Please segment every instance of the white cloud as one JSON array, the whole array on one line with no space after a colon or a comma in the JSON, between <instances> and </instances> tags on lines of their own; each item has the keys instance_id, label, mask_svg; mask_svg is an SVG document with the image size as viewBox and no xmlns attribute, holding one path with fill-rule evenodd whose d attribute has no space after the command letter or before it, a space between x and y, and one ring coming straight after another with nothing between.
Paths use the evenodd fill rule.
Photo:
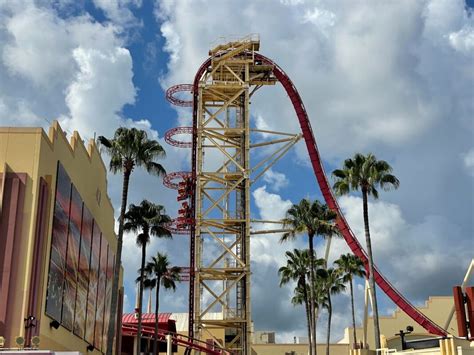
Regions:
<instances>
[{"instance_id":1,"label":"white cloud","mask_svg":"<svg viewBox=\"0 0 474 355\"><path fill-rule=\"evenodd\" d=\"M40 9L30 5L22 11L7 19L5 25L5 29L12 39L5 44L2 55L3 63L12 74L21 76L25 78L30 79L37 85L45 86L50 85L63 76L69 76L74 69L70 55L64 55L72 50L73 44L68 40L66 31L62 20L55 18L51 12Z\"/></svg>"},{"instance_id":2,"label":"white cloud","mask_svg":"<svg viewBox=\"0 0 474 355\"><path fill-rule=\"evenodd\" d=\"M136 90L133 81L132 59L120 36L122 23L110 23L102 24L94 20L87 14L63 18L51 7L37 5L33 2L26 1L15 5L10 2L0 4L1 19L0 34L1 41L0 48L0 81L4 84L0 88L0 108L2 115L2 124L48 126L53 119L59 119L64 129L69 131L78 130L84 138L92 138L94 134L105 134L120 125L137 125L147 127L152 136L157 136L146 119L136 122L121 116L123 105L135 103ZM112 7L116 6L125 11L128 2L119 3L105 2L101 5ZM133 2L137 6L141 4Z\"/></svg>"},{"instance_id":3,"label":"white cloud","mask_svg":"<svg viewBox=\"0 0 474 355\"><path fill-rule=\"evenodd\" d=\"M287 6L294 6L298 5L303 4L305 0L280 0L280 3Z\"/></svg>"},{"instance_id":4,"label":"white cloud","mask_svg":"<svg viewBox=\"0 0 474 355\"><path fill-rule=\"evenodd\" d=\"M135 26L138 25L138 19L134 15L130 8L131 7L141 7L142 3L142 0L93 0L95 6L103 11L107 18L115 23L125 27Z\"/></svg>"},{"instance_id":5,"label":"white cloud","mask_svg":"<svg viewBox=\"0 0 474 355\"><path fill-rule=\"evenodd\" d=\"M252 260L257 263L272 264L279 267L285 263L285 251L293 248L295 243L286 244L278 243L282 233L258 235L252 237L251 242L252 254L256 256ZM265 185L254 190L252 193L255 203L258 209L258 213L261 220L278 221L284 218L287 210L292 206L292 202L288 200L283 200L280 195L268 192ZM255 223L252 230L271 230L280 229L282 225L267 223Z\"/></svg>"},{"instance_id":6,"label":"white cloud","mask_svg":"<svg viewBox=\"0 0 474 355\"><path fill-rule=\"evenodd\" d=\"M339 7L333 1L315 8L303 2L293 4L291 11L278 5L261 2L257 18L253 18L250 11L245 12L252 4L238 4L242 11L251 15L240 18L230 15L237 11L237 4L230 3L213 6L213 10L221 15L211 14L196 16L202 3L167 2L159 4L157 12L162 20L162 31L166 41L165 49L170 53L169 71L162 81L164 87L178 83L191 81L196 70L207 55L209 45L219 34L224 37L228 34L259 32L262 42L262 52L277 60L294 80L302 95L314 126L318 128L319 146L332 156L376 145L398 146L412 140L430 128L435 120L441 119L437 111L443 106L426 91L425 81L443 74L424 71L435 57L439 65L448 68L455 55L448 50L453 48L441 37L460 30L467 20L463 16L463 7L459 3L424 6L422 2L393 2L389 4L361 4ZM257 124L265 123L261 117L272 117L271 126L294 132L298 125L287 117L293 115L287 99L276 90L267 89L254 97L252 109L257 114ZM305 16L308 20L322 21L332 29L329 37L318 29L309 27L297 19ZM438 56L419 46L424 35ZM224 24L215 20L224 17L228 19ZM288 47L297 55L287 56ZM428 25L422 33L423 21ZM443 15L449 6L451 13ZM275 21L280 24L276 27L272 25ZM441 34L438 25L444 29Z\"/></svg>"},{"instance_id":7,"label":"white cloud","mask_svg":"<svg viewBox=\"0 0 474 355\"><path fill-rule=\"evenodd\" d=\"M435 289L450 289L452 280L444 275L462 275L472 256L470 251L464 250L462 246L455 241L461 238L458 233L458 227L440 216L427 216L424 221L417 223L407 222L399 206L387 202L378 201L369 203L369 216L370 230L375 263L396 287L406 296L419 301L423 294L438 295ZM361 244L365 247L364 223L362 213L362 198L353 196L344 196L338 200L348 222Z\"/></svg>"},{"instance_id":8,"label":"white cloud","mask_svg":"<svg viewBox=\"0 0 474 355\"><path fill-rule=\"evenodd\" d=\"M467 153L463 154L463 159L464 165L465 167L472 176L474 176L474 148L470 150Z\"/></svg>"},{"instance_id":9,"label":"white cloud","mask_svg":"<svg viewBox=\"0 0 474 355\"><path fill-rule=\"evenodd\" d=\"M282 188L288 186L289 182L289 181L285 174L274 171L271 168L264 173L263 178L264 181L269 184L270 188L274 190L274 191L278 191Z\"/></svg>"},{"instance_id":10,"label":"white cloud","mask_svg":"<svg viewBox=\"0 0 474 355\"><path fill-rule=\"evenodd\" d=\"M471 53L474 48L474 30L472 26L465 26L459 31L449 34L449 40L452 46L457 50L467 53Z\"/></svg>"},{"instance_id":11,"label":"white cloud","mask_svg":"<svg viewBox=\"0 0 474 355\"><path fill-rule=\"evenodd\" d=\"M166 39L166 44L165 42L164 50L170 54L170 61L168 65L169 67L179 61L180 37L173 29L169 22L164 22L160 28L162 36Z\"/></svg>"},{"instance_id":12,"label":"white cloud","mask_svg":"<svg viewBox=\"0 0 474 355\"><path fill-rule=\"evenodd\" d=\"M319 28L322 33L327 36L330 28L334 26L336 22L336 16L333 12L322 9L316 7L311 10L306 10L306 11L303 17L303 21L311 23Z\"/></svg>"},{"instance_id":13,"label":"white cloud","mask_svg":"<svg viewBox=\"0 0 474 355\"><path fill-rule=\"evenodd\" d=\"M285 217L286 212L292 205L291 201L287 200L283 200L280 195L270 193L266 191L266 186L262 186L254 190L252 194L255 200L256 205L259 209L259 213L262 219L267 220L279 220Z\"/></svg>"},{"instance_id":14,"label":"white cloud","mask_svg":"<svg viewBox=\"0 0 474 355\"><path fill-rule=\"evenodd\" d=\"M74 80L67 89L66 102L70 112L70 117L63 119L61 123L65 128L77 129L85 135L92 136L94 130L101 132L109 130L111 126L118 126L120 119L118 113L124 105L134 103L136 91L132 81L133 74L132 67L132 59L128 50L124 48L118 47L106 52L95 49L85 49L80 47L73 50L73 57L79 68Z\"/></svg>"}]
</instances>

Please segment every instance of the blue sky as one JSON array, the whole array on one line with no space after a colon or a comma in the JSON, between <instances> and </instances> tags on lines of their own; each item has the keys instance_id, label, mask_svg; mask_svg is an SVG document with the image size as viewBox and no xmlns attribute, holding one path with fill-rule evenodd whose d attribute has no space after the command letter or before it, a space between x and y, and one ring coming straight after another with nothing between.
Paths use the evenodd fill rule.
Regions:
<instances>
[{"instance_id":1,"label":"blue sky","mask_svg":"<svg viewBox=\"0 0 474 355\"><path fill-rule=\"evenodd\" d=\"M375 259L388 278L411 301L422 305L429 295L449 295L451 286L462 279L473 250L474 171L473 118L474 32L471 2L444 0L371 2L283 0L279 1L149 1L145 0L35 1L7 1L0 1L0 125L46 126L55 118L69 131L76 129L87 139L95 134L110 136L119 125L135 126L145 129L167 147L168 159L162 162L168 171L189 170L189 153L181 149L168 147L161 137L168 128L190 124L191 110L178 110L165 100L164 91L171 85L191 82L211 43L221 36L260 34L261 52L281 65L294 81L306 105L327 173L356 152L372 152L391 163L401 182L400 190L381 194L381 198L370 206ZM254 239L253 245L253 310L256 329L277 331L280 339L291 339L295 335L304 336L303 312L289 305L290 288L278 288L277 270L284 262L284 250L306 246L303 240L286 245L278 244L277 236ZM281 217L284 207L304 197L321 198L302 143L272 169L287 185L277 190L271 177L255 185L253 192L252 209L255 216ZM298 133L298 126L289 102L281 87L263 89L252 102L252 122L257 126ZM130 203L138 203L145 197L165 205L170 215L176 214L175 192L162 187L161 182L139 171L133 174ZM126 235L124 251L126 310L133 309L135 271L138 267L133 235ZM186 265L187 239L178 236L172 241L152 241L148 253L166 250L175 264ZM360 199L356 195L338 200L357 236L363 235ZM187 287L182 284L175 295L163 295L163 311L186 311ZM347 294L336 299L335 340L349 323L343 314L348 311ZM120 207L121 177L110 175L109 194L115 207ZM335 242L331 258L348 251L343 242ZM393 304L381 295L382 314L394 310ZM357 305L361 304L363 294L359 291ZM269 288L274 296L268 299Z\"/></svg>"}]
</instances>

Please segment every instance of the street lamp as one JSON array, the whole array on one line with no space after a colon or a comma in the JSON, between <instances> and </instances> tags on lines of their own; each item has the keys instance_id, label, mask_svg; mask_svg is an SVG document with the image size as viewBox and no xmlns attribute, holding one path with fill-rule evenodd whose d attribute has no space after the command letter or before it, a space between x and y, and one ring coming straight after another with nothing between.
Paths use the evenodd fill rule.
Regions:
<instances>
[{"instance_id":1,"label":"street lamp","mask_svg":"<svg viewBox=\"0 0 474 355\"><path fill-rule=\"evenodd\" d=\"M400 330L399 333L395 334L396 335L400 336L401 340L402 350L406 350L407 347L406 346L405 335L412 333L414 329L413 327L409 325L409 326L406 327L406 331Z\"/></svg>"}]
</instances>

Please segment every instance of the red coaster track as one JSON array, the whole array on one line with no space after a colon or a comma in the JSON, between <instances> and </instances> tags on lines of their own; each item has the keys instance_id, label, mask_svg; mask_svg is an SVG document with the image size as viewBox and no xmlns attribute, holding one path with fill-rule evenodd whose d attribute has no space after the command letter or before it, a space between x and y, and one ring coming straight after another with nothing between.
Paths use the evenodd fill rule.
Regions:
<instances>
[{"instance_id":1,"label":"red coaster track","mask_svg":"<svg viewBox=\"0 0 474 355\"><path fill-rule=\"evenodd\" d=\"M206 354L215 355L226 355L230 353L213 345L208 344L205 342L200 341L178 333L169 332L168 330L158 329L157 340L160 342L166 342L166 335L171 334L172 336L172 344L187 348L188 354L191 349L202 352ZM127 324L122 326L122 335L129 336L136 336L137 332L137 324ZM142 336L154 338L154 327L145 325L142 325Z\"/></svg>"},{"instance_id":2,"label":"red coaster track","mask_svg":"<svg viewBox=\"0 0 474 355\"><path fill-rule=\"evenodd\" d=\"M295 110L305 141L315 176L327 205L338 213L337 224L342 235L353 253L362 260L368 270L368 262L367 255L345 219L332 192L324 170L308 115L298 91L286 73L274 62L261 54L255 53L255 61L274 66L273 73L282 85L289 97ZM416 322L430 333L441 336L446 336L447 332L414 307L375 267L375 280L377 284L393 302ZM190 257L190 288L189 311L189 336L193 338L194 290L194 270L195 266L194 255L194 225L191 230L190 246L191 250ZM211 64L210 58L201 65L195 76L193 86L193 126L197 127L197 97L199 81ZM196 136L194 132L193 136L192 169L192 175L196 176ZM195 201L194 194L191 198L191 208L195 213Z\"/></svg>"},{"instance_id":3,"label":"red coaster track","mask_svg":"<svg viewBox=\"0 0 474 355\"><path fill-rule=\"evenodd\" d=\"M191 127L176 127L171 129L165 133L165 141L169 144L176 147L185 148L191 148L192 146L192 142L190 141L184 141L173 138L175 135L190 134L190 136L193 132L193 128Z\"/></svg>"}]
</instances>

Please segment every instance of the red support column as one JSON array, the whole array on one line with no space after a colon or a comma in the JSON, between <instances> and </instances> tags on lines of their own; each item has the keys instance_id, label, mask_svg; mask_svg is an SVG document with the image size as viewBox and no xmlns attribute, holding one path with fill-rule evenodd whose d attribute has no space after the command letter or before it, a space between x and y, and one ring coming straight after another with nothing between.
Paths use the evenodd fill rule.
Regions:
<instances>
[{"instance_id":1,"label":"red support column","mask_svg":"<svg viewBox=\"0 0 474 355\"><path fill-rule=\"evenodd\" d=\"M468 336L467 329L467 322L465 309L464 302L464 296L462 290L460 286L453 287L454 300L456 315L458 329L458 333L459 337L465 338Z\"/></svg>"}]
</instances>

